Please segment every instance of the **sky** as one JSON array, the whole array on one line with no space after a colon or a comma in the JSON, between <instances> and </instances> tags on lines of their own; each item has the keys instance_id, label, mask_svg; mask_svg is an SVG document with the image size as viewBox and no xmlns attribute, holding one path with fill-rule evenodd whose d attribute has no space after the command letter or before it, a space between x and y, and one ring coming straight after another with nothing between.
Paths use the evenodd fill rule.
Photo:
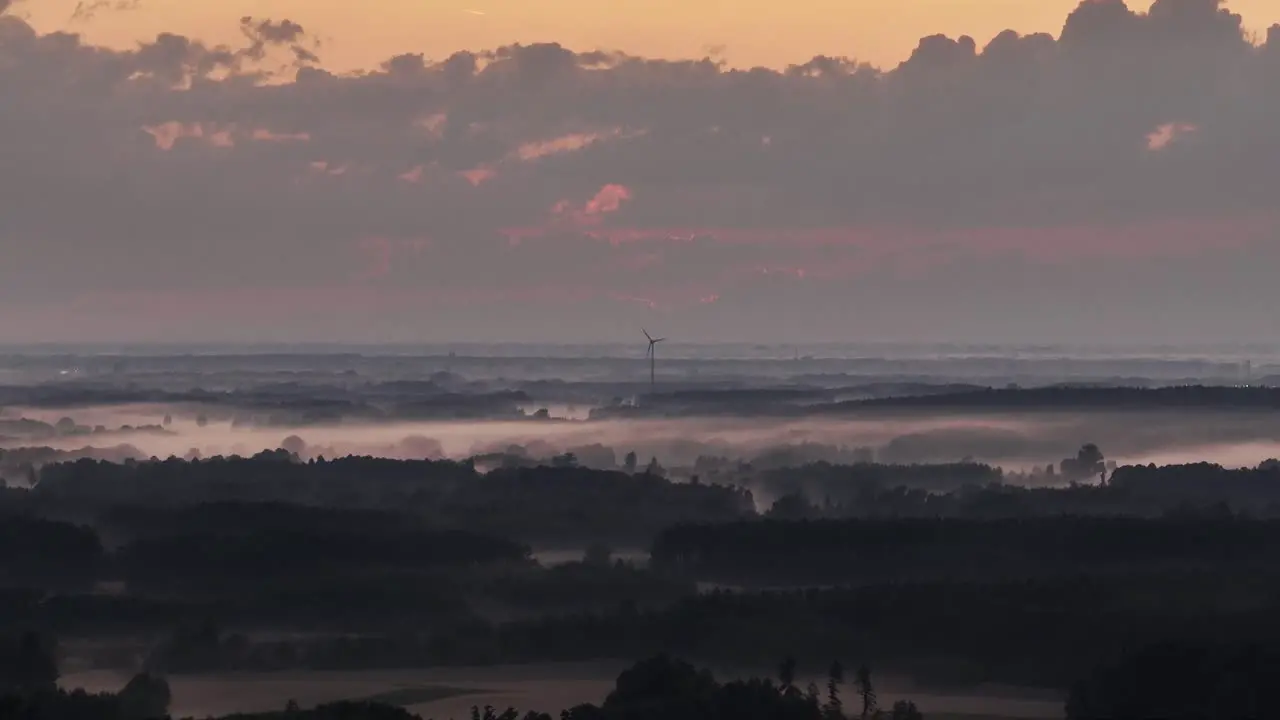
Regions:
<instances>
[{"instance_id":1,"label":"sky","mask_svg":"<svg viewBox=\"0 0 1280 720\"><path fill-rule=\"evenodd\" d=\"M165 32L179 33L219 44L239 41L238 19L247 15L289 19L304 26L325 44L325 67L345 71L376 67L390 55L412 51L439 60L458 50L492 48L514 43L556 42L576 50L606 49L659 58L701 58L710 54L736 67L784 67L819 55L844 56L890 68L908 57L921 37L938 33L972 36L982 44L1004 31L1057 33L1080 0L610 0L373 0L358 4L337 0L29 0L22 12L39 30L74 30L91 42L121 48ZM1245 17L1247 30L1261 33L1280 20L1280 4L1272 0L1234 0L1229 8Z\"/></svg>"},{"instance_id":2,"label":"sky","mask_svg":"<svg viewBox=\"0 0 1280 720\"><path fill-rule=\"evenodd\" d=\"M1106 0L865 0L621 0L603 4L578 0L426 0L361 4L314 0L0 0L0 342L277 342L618 341L646 327L677 340L783 342L850 340L1202 343L1268 339L1279 331L1280 214L1280 4L1270 0L1160 0L1153 5Z\"/></svg>"}]
</instances>

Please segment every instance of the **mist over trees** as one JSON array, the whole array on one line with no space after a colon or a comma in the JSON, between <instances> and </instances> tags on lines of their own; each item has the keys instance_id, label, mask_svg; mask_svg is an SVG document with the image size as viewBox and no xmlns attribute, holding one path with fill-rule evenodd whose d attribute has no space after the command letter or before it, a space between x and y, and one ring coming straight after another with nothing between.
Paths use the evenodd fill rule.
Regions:
<instances>
[{"instance_id":1,"label":"mist over trees","mask_svg":"<svg viewBox=\"0 0 1280 720\"><path fill-rule=\"evenodd\" d=\"M581 418L596 400L626 416L616 383L513 387L452 375L422 381L244 384L224 395L169 386L143 414L158 423L121 421L97 432L84 418L121 409L79 409L76 392L110 394L111 380L92 390L25 390L35 407L10 414L0 457L0 634L14 639L4 681L10 697L75 716L154 716L180 699L182 682L229 673L383 672L668 658L641 662L616 689L646 676L649 690L568 710L572 718L647 717L640 708L767 709L768 717L920 717L883 677L949 686L1024 685L1080 717L1136 701L1147 662L1137 649L1177 641L1194 648L1216 642L1227 648L1199 666L1226 686L1260 679L1235 646L1280 647L1276 614L1280 464L1130 463L1123 458L1199 441L1253 442L1271 432L1262 403L1269 389L1224 396L1207 390L1012 389L996 392L938 385L769 389L675 390L626 419ZM342 453L333 433L373 432L414 403L466 421L459 435L503 424L461 454L441 425L406 426L392 438L368 440L365 454ZM145 674L105 695L61 693L48 685L62 661ZM268 442L266 451L203 452L197 445L179 457L153 458L143 450L157 438L184 448L209 431ZM349 703L289 709L281 717L405 717L406 710L357 698ZM698 665L747 668L740 680L703 682ZM479 708L478 717L540 718L543 708ZM474 418L455 394L501 398ZM915 392L891 402L876 393Z\"/></svg>"}]
</instances>

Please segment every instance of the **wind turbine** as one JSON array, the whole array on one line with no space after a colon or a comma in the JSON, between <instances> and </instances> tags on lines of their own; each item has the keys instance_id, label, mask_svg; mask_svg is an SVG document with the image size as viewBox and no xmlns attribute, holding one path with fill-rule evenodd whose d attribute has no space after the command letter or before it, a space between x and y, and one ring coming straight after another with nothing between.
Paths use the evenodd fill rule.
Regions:
<instances>
[{"instance_id":1,"label":"wind turbine","mask_svg":"<svg viewBox=\"0 0 1280 720\"><path fill-rule=\"evenodd\" d=\"M653 338L647 331L642 328L642 331L649 342L646 355L650 359L651 373L651 393L653 392L656 382L655 366L656 352L655 348L658 343L662 342L667 338Z\"/></svg>"}]
</instances>

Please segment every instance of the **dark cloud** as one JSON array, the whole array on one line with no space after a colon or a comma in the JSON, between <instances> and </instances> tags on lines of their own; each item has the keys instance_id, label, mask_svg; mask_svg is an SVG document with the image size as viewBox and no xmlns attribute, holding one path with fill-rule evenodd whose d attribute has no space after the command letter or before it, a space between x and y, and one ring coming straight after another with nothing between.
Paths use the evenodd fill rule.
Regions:
<instances>
[{"instance_id":1,"label":"dark cloud","mask_svg":"<svg viewBox=\"0 0 1280 720\"><path fill-rule=\"evenodd\" d=\"M862 333L1115 336L1160 325L1142 313L1181 312L1210 324L1168 332L1255 332L1280 296L1257 269L1280 258L1274 204L1280 176L1280 27L1252 43L1240 19L1212 0L1161 0L1139 13L1116 0L1089 0L1069 16L1059 37L1005 32L981 46L974 38L929 37L897 68L882 70L846 58L816 57L785 69L732 70L716 58L668 61L544 44L462 52L434 61L426 54L397 55L370 72L339 76L321 68L315 40L297 23L245 17L243 47L214 47L172 34L123 52L94 47L67 33L40 35L11 15L0 20L0 258L0 331L32 337L77 325L159 335L173 330L138 328L161 297L170 309L198 303L216 332L234 335L240 304L258 297L265 317L286 298L315 305L291 315L286 329L302 337L342 337L355 330L332 327L336 304L387 314L398 333L510 335L555 311L563 335L602 333L633 312L672 312L673 331L749 336L760 328L815 337ZM1244 283L1258 283L1245 306L1230 299ZM402 314L416 303L441 312Z\"/></svg>"},{"instance_id":2,"label":"dark cloud","mask_svg":"<svg viewBox=\"0 0 1280 720\"><path fill-rule=\"evenodd\" d=\"M274 44L288 44L298 42L306 33L301 25L289 20L275 22L268 19L260 20L247 16L241 18L241 26L246 35L255 42Z\"/></svg>"},{"instance_id":3,"label":"dark cloud","mask_svg":"<svg viewBox=\"0 0 1280 720\"><path fill-rule=\"evenodd\" d=\"M69 20L74 23L80 23L87 22L95 18L100 12L120 12L136 10L141 6L141 0L78 0Z\"/></svg>"},{"instance_id":4,"label":"dark cloud","mask_svg":"<svg viewBox=\"0 0 1280 720\"><path fill-rule=\"evenodd\" d=\"M309 36L301 25L290 20L275 21L268 19L257 19L250 16L240 18L240 30L250 44L240 51L243 56L255 61L264 60L269 49L277 47L286 48L295 59L295 66L319 62L320 58L314 51L320 44L318 40Z\"/></svg>"}]
</instances>

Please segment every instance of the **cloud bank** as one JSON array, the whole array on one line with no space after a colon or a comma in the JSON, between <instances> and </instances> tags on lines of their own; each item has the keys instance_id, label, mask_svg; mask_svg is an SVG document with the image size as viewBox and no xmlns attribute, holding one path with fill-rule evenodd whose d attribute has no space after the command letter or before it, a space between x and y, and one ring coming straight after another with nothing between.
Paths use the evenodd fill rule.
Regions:
<instances>
[{"instance_id":1,"label":"cloud bank","mask_svg":"<svg viewBox=\"0 0 1280 720\"><path fill-rule=\"evenodd\" d=\"M1258 38L1243 31L1242 19L1214 0L1160 0L1142 13L1117 0L1086 0L1068 17L1059 36L1003 33L981 47L972 38L926 37L907 61L889 70L823 56L780 70L731 70L714 60L676 61L542 45L390 58L376 71L340 76L324 70L322 45L289 19L243 18L241 47L214 47L170 33L126 52L88 46L74 33L39 34L12 14L0 16L0 251L0 330L9 341L99 339L258 340L614 339L644 320L670 334L705 339L806 340L863 337L953 339L1245 339L1276 330L1271 311L1280 297L1269 270L1280 257L1280 25Z\"/></svg>"}]
</instances>

